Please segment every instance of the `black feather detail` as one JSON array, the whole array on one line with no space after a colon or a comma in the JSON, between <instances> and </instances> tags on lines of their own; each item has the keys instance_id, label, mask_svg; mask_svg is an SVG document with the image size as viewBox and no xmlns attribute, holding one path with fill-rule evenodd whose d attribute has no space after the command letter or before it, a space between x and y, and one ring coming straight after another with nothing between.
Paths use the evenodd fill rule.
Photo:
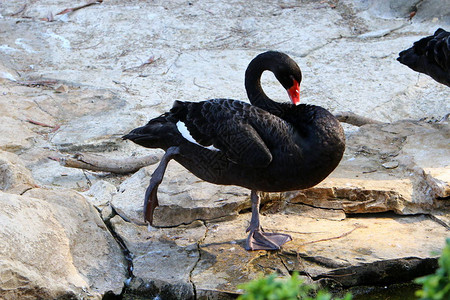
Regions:
<instances>
[{"instance_id":1,"label":"black feather detail","mask_svg":"<svg viewBox=\"0 0 450 300\"><path fill-rule=\"evenodd\" d=\"M342 128L333 115L323 108L311 105L294 105L290 103L277 103L268 98L262 91L258 78L264 69L272 70L284 86L289 88L293 78L300 83L301 77L300 70L294 61L284 54L276 52L268 52L257 57L249 65L246 74L255 78L246 78L246 88L252 104L230 99L215 99L199 102L191 102L175 101L170 111L152 120L145 126L135 129L123 137L146 147L167 149L176 146L179 150L173 158L199 178L213 183L238 185L259 191L275 192L307 188L319 183L337 166L342 157L345 146L345 140ZM186 140L178 129L177 125L181 120L196 143ZM216 151L206 148L212 146L221 151ZM251 87L256 82L257 86Z\"/></svg>"},{"instance_id":2,"label":"black feather detail","mask_svg":"<svg viewBox=\"0 0 450 300\"><path fill-rule=\"evenodd\" d=\"M440 28L431 36L425 37L414 43L412 47L399 53L398 61L416 71L430 76L437 81L450 87L450 33Z\"/></svg>"}]
</instances>

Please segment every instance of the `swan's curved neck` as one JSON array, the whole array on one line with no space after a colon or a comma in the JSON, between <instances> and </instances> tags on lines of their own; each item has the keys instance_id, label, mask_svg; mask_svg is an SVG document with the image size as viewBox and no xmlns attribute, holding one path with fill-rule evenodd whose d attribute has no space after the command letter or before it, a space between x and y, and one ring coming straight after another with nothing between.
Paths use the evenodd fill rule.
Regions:
<instances>
[{"instance_id":1,"label":"swan's curved neck","mask_svg":"<svg viewBox=\"0 0 450 300\"><path fill-rule=\"evenodd\" d=\"M247 94L251 104L273 113L279 110L280 103L275 102L266 95L261 86L261 77L263 72L267 70L271 71L270 67L262 61L252 61L248 67L245 74L245 86Z\"/></svg>"}]
</instances>

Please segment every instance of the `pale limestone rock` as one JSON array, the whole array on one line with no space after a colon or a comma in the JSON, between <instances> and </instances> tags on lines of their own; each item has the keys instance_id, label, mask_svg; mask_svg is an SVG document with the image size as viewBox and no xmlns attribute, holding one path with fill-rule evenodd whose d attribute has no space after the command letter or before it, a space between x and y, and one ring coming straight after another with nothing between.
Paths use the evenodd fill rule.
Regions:
<instances>
[{"instance_id":1,"label":"pale limestone rock","mask_svg":"<svg viewBox=\"0 0 450 300\"><path fill-rule=\"evenodd\" d=\"M8 152L0 150L0 190L3 191L16 194L20 194L31 188L36 187L36 185L30 171L26 168L20 158L15 154Z\"/></svg>"},{"instance_id":2,"label":"pale limestone rock","mask_svg":"<svg viewBox=\"0 0 450 300\"><path fill-rule=\"evenodd\" d=\"M315 207L310 205L306 205L299 203L295 203L290 202L289 204L285 206L284 211L288 214L300 215L306 217L318 219L333 220L337 221L346 219L346 215L343 208L333 208L323 209Z\"/></svg>"},{"instance_id":3,"label":"pale limestone rock","mask_svg":"<svg viewBox=\"0 0 450 300\"><path fill-rule=\"evenodd\" d=\"M81 196L75 192L66 190L56 191L37 189L27 191L25 197L1 192L0 197L0 234L2 243L0 249L1 262L0 275L0 294L3 299L15 299L56 298L64 296L70 296L77 299L85 298L100 299L102 295L109 291L119 295L122 290L126 267L121 250L104 225L95 209Z\"/></svg>"},{"instance_id":4,"label":"pale limestone rock","mask_svg":"<svg viewBox=\"0 0 450 300\"><path fill-rule=\"evenodd\" d=\"M27 120L53 125L54 119L45 112L41 110L37 104L32 100L35 100L29 87L18 86L12 82L7 82L4 84L0 85L0 110L2 113L0 117L0 124L3 124L0 128L0 150L15 152L25 151L31 148L39 138L37 134L43 131L50 132L51 128L32 124Z\"/></svg>"},{"instance_id":5,"label":"pale limestone rock","mask_svg":"<svg viewBox=\"0 0 450 300\"><path fill-rule=\"evenodd\" d=\"M77 119L87 115L92 115L110 112L123 109L125 105L125 101L112 91L100 88L94 89L79 85L79 83L72 83L68 86L71 89L69 93L55 93L53 89L44 90L41 94L34 98L34 106L33 108L42 110L48 115L57 117L62 120L69 121ZM93 123L86 124L88 129L95 123L95 118L89 121ZM66 82L67 78L63 77L60 79ZM65 125L66 121L65 123L59 125Z\"/></svg>"},{"instance_id":6,"label":"pale limestone rock","mask_svg":"<svg viewBox=\"0 0 450 300\"><path fill-rule=\"evenodd\" d=\"M145 189L145 185L150 175L147 170L147 168L142 168L137 172L123 182L119 187L117 194L113 195L111 205L118 214L125 220L141 225L145 225L144 219L143 208Z\"/></svg>"},{"instance_id":7,"label":"pale limestone rock","mask_svg":"<svg viewBox=\"0 0 450 300\"><path fill-rule=\"evenodd\" d=\"M67 93L68 91L68 87L66 85L63 84L59 86L55 89L56 94L57 93Z\"/></svg>"},{"instance_id":8,"label":"pale limestone rock","mask_svg":"<svg viewBox=\"0 0 450 300\"><path fill-rule=\"evenodd\" d=\"M448 121L435 124L420 123L416 125L414 134L408 136L402 149L401 155L411 159L413 164L423 171L424 175L422 175L432 189L431 194L432 197L446 197L450 196L450 148L449 144L450 136L450 126Z\"/></svg>"},{"instance_id":9,"label":"pale limestone rock","mask_svg":"<svg viewBox=\"0 0 450 300\"><path fill-rule=\"evenodd\" d=\"M175 228L158 229L150 228L123 221L118 215L110 220L114 229L122 238L128 249L133 254L133 275L135 276L131 283L131 288L138 294L144 294L148 297L155 297L158 295L164 299L194 299L194 289L191 279L191 273L199 259L198 244L205 236L207 229L202 223L195 223L190 226L179 226Z\"/></svg>"},{"instance_id":10,"label":"pale limestone rock","mask_svg":"<svg viewBox=\"0 0 450 300\"><path fill-rule=\"evenodd\" d=\"M24 124L25 123L17 120L17 119L2 115L0 118L0 124L6 124L6 126L0 126L0 150L11 151L11 152L18 151L24 149L30 148L32 139L34 135L32 131L27 128ZM0 110L2 109L2 105L0 102Z\"/></svg>"},{"instance_id":11,"label":"pale limestone rock","mask_svg":"<svg viewBox=\"0 0 450 300\"><path fill-rule=\"evenodd\" d=\"M101 218L106 222L108 221L116 215L116 214L111 205L109 205L105 207L101 210Z\"/></svg>"},{"instance_id":12,"label":"pale limestone rock","mask_svg":"<svg viewBox=\"0 0 450 300\"><path fill-rule=\"evenodd\" d=\"M382 166L387 169L394 169L398 167L399 163L398 161L388 161L390 162L383 163Z\"/></svg>"},{"instance_id":13,"label":"pale limestone rock","mask_svg":"<svg viewBox=\"0 0 450 300\"><path fill-rule=\"evenodd\" d=\"M346 286L391 282L395 280L395 275L387 271L391 267L399 269L398 276L402 276L406 279L418 278L428 262L428 268L432 268L433 264L428 258L435 258L442 248L449 233L448 229L433 221L428 216L413 216L409 217L401 216L386 215L349 218L341 222L304 220L300 221L301 217L289 217L284 226L290 227L301 222L301 234L292 233L294 240L283 248L283 253L289 254L291 263L286 265L297 265L291 269L302 268L316 280L322 278L329 278ZM404 274L401 270L409 264L411 269ZM328 226L333 227L332 231L322 230ZM358 273L358 277L351 275L353 270ZM306 261L308 265L302 265L301 261ZM277 218L273 218L272 222L277 223ZM333 274L340 274L340 276L333 276ZM340 269L345 272L336 271ZM410 258L414 258L411 262Z\"/></svg>"},{"instance_id":14,"label":"pale limestone rock","mask_svg":"<svg viewBox=\"0 0 450 300\"><path fill-rule=\"evenodd\" d=\"M448 210L444 211L440 210L436 210L432 212L432 218L450 230L450 213Z\"/></svg>"},{"instance_id":15,"label":"pale limestone rock","mask_svg":"<svg viewBox=\"0 0 450 300\"><path fill-rule=\"evenodd\" d=\"M59 162L53 160L45 159L36 164L31 165L30 167L32 171L33 177L40 185L47 187L54 187L58 188L63 187L68 189L79 190L89 190L89 184L88 180L93 181L96 179L91 173L78 169L72 168L68 168L61 166Z\"/></svg>"},{"instance_id":16,"label":"pale limestone rock","mask_svg":"<svg viewBox=\"0 0 450 300\"><path fill-rule=\"evenodd\" d=\"M249 197L249 190L240 187L232 186L220 186L205 182L196 177L175 161L171 161L168 166L163 181L158 189L158 198L160 206L155 209L154 220L156 226L173 226L190 223L196 220L209 220L235 214L241 210L250 206ZM118 193L113 196L112 205L119 214L126 219L138 224L144 224L143 210L143 206L145 191L149 183L151 174L158 164L142 169L120 185Z\"/></svg>"},{"instance_id":17,"label":"pale limestone rock","mask_svg":"<svg viewBox=\"0 0 450 300\"><path fill-rule=\"evenodd\" d=\"M103 180L99 180L91 186L88 191L82 193L89 201L92 204L96 207L101 210L105 207L109 205L109 204L112 199L113 194L117 193L117 188L112 184L108 182Z\"/></svg>"},{"instance_id":18,"label":"pale limestone rock","mask_svg":"<svg viewBox=\"0 0 450 300\"><path fill-rule=\"evenodd\" d=\"M1 59L0 57L0 82L17 81L19 77L17 71L15 71L12 67L11 63L6 60L2 57Z\"/></svg>"},{"instance_id":19,"label":"pale limestone rock","mask_svg":"<svg viewBox=\"0 0 450 300\"><path fill-rule=\"evenodd\" d=\"M121 145L126 145L121 140L121 136L127 132L131 124L138 126L134 119L129 116L124 114L121 110L122 102L120 106L111 111L98 113L87 114L84 116L74 119L70 122L62 126L52 137L52 142L62 151L98 151L100 152L117 148Z\"/></svg>"}]
</instances>

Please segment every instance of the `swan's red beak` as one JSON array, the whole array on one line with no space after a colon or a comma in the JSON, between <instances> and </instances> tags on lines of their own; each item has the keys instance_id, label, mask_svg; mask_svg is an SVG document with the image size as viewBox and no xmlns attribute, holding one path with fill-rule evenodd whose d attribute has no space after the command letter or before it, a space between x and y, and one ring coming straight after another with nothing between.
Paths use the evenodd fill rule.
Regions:
<instances>
[{"instance_id":1,"label":"swan's red beak","mask_svg":"<svg viewBox=\"0 0 450 300\"><path fill-rule=\"evenodd\" d=\"M293 86L287 90L289 96L291 100L291 101L294 105L298 105L300 102L300 88L299 83L295 80L293 80L294 82Z\"/></svg>"}]
</instances>

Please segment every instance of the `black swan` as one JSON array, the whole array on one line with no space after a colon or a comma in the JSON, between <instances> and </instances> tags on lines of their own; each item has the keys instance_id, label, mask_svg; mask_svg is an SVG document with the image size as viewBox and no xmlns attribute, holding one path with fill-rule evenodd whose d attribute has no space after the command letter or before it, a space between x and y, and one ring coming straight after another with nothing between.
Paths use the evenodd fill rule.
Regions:
<instances>
[{"instance_id":1,"label":"black swan","mask_svg":"<svg viewBox=\"0 0 450 300\"><path fill-rule=\"evenodd\" d=\"M431 36L425 37L414 43L412 47L399 53L398 61L403 64L418 72L427 74L437 81L445 85L450 86L450 33L440 28Z\"/></svg>"},{"instance_id":2,"label":"black swan","mask_svg":"<svg viewBox=\"0 0 450 300\"><path fill-rule=\"evenodd\" d=\"M195 175L203 180L216 184L241 186L251 189L252 214L246 246L246 250L276 250L292 239L288 234L264 232L259 221L259 201L258 191L277 192L309 188L319 183L333 171L341 160L346 145L343 130L339 122L330 112L319 106L299 104L299 85L302 78L300 68L288 55L279 52L269 51L259 55L250 62L245 75L245 85L251 105L240 101L227 99L215 99L199 102L188 102L176 101L170 111L149 121L147 125L133 130L123 137L147 148L162 148L166 151L159 165L153 173L145 195L144 212L146 220L152 223L154 209L158 204L157 189L163 178L168 162L174 159ZM292 103L277 103L268 98L261 88L260 79L264 70L272 71L278 80L287 91Z\"/></svg>"}]
</instances>

